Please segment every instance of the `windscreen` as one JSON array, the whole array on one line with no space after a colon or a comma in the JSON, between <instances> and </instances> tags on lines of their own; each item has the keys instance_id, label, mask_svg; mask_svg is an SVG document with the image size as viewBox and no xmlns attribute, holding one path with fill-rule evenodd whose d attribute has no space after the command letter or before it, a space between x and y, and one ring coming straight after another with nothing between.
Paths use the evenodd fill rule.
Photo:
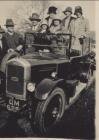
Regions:
<instances>
[{"instance_id":1,"label":"windscreen","mask_svg":"<svg viewBox=\"0 0 99 140\"><path fill-rule=\"evenodd\" d=\"M71 35L69 34L54 34L38 33L26 33L25 36L25 45L28 46L32 46L36 48L36 51L40 50L49 49L51 52L51 49L60 48L60 52L61 52L61 48L70 49L71 41Z\"/></svg>"}]
</instances>

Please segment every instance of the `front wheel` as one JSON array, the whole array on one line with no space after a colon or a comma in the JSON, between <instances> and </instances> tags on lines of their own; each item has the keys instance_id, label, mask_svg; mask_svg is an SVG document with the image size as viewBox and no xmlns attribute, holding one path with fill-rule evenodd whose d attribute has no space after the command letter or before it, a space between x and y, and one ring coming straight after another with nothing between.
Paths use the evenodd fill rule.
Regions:
<instances>
[{"instance_id":1,"label":"front wheel","mask_svg":"<svg viewBox=\"0 0 99 140\"><path fill-rule=\"evenodd\" d=\"M34 120L35 124L36 129L37 127L37 132L39 132L39 134L43 134L45 133L52 128L52 126L56 124L62 117L65 109L65 96L64 91L60 88L57 87L57 89L56 87L45 101L42 101L38 103L36 111Z\"/></svg>"}]
</instances>

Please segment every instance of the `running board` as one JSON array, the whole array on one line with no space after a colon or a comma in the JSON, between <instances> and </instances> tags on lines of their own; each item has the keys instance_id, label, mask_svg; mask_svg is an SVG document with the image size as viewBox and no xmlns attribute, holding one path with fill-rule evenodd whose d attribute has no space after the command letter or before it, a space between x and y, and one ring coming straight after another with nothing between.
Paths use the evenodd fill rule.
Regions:
<instances>
[{"instance_id":1,"label":"running board","mask_svg":"<svg viewBox=\"0 0 99 140\"><path fill-rule=\"evenodd\" d=\"M83 90L88 89L88 86L89 88L95 79L95 73L90 79L88 83L85 83L79 82L77 86L76 87L76 91L75 96L70 98L69 100L69 104L66 104L65 109L65 110L69 108L73 103L75 103L81 94Z\"/></svg>"}]
</instances>

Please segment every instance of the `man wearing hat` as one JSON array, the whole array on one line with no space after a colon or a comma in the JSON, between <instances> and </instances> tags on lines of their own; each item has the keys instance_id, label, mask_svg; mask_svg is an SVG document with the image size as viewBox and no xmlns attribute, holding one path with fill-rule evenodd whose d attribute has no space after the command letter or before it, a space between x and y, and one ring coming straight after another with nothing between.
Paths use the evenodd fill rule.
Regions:
<instances>
[{"instance_id":1,"label":"man wearing hat","mask_svg":"<svg viewBox=\"0 0 99 140\"><path fill-rule=\"evenodd\" d=\"M76 50L79 50L81 54L82 50L82 47L84 39L89 36L89 23L88 19L86 19L83 15L82 7L80 6L76 6L75 8L75 12L74 13L76 16L77 17L74 22L73 31L73 36L74 36L73 40L72 44L73 42L72 46L73 44L72 48Z\"/></svg>"},{"instance_id":2,"label":"man wearing hat","mask_svg":"<svg viewBox=\"0 0 99 140\"><path fill-rule=\"evenodd\" d=\"M62 29L63 33L72 33L72 26L74 18L75 17L70 16L72 15L72 8L71 7L67 7L63 12L65 15L65 17L62 21Z\"/></svg>"},{"instance_id":3,"label":"man wearing hat","mask_svg":"<svg viewBox=\"0 0 99 140\"><path fill-rule=\"evenodd\" d=\"M7 31L4 35L4 39L6 46L6 47L8 50L9 51L18 50L16 51L21 51L23 47L22 44L23 46L23 39L20 34L19 34L14 31L14 27L15 25L12 19L7 19L6 22L6 26L5 24Z\"/></svg>"},{"instance_id":4,"label":"man wearing hat","mask_svg":"<svg viewBox=\"0 0 99 140\"><path fill-rule=\"evenodd\" d=\"M53 6L51 6L50 8L49 6L48 13L46 14L50 15L46 18L44 19L46 20L49 27L51 26L52 22L52 21L56 15L57 8Z\"/></svg>"},{"instance_id":5,"label":"man wearing hat","mask_svg":"<svg viewBox=\"0 0 99 140\"><path fill-rule=\"evenodd\" d=\"M29 19L31 22L31 27L30 31L35 33L39 32L40 28L40 23L41 19L40 19L38 14L37 13L33 13L31 17Z\"/></svg>"}]
</instances>

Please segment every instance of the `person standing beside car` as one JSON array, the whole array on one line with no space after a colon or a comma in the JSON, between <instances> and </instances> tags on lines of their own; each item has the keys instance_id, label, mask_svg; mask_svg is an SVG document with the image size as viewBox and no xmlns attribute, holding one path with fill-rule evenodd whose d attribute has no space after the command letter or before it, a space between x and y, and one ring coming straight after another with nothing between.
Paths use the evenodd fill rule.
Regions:
<instances>
[{"instance_id":1,"label":"person standing beside car","mask_svg":"<svg viewBox=\"0 0 99 140\"><path fill-rule=\"evenodd\" d=\"M40 23L41 19L40 19L38 14L36 13L32 13L32 16L29 17L29 19L31 22L31 26L29 31L27 32L38 33L40 29Z\"/></svg>"},{"instance_id":2,"label":"person standing beside car","mask_svg":"<svg viewBox=\"0 0 99 140\"><path fill-rule=\"evenodd\" d=\"M9 51L11 51L18 50L16 51L21 51L23 48L23 44L24 42L22 36L18 33L14 31L14 27L15 25L12 19L7 19L6 22L6 26L5 24L7 31L4 35L4 39L6 46L6 47L9 53Z\"/></svg>"},{"instance_id":3,"label":"person standing beside car","mask_svg":"<svg viewBox=\"0 0 99 140\"><path fill-rule=\"evenodd\" d=\"M45 18L45 22L46 21L48 26L50 27L52 23L52 22L55 17L57 13L56 10L57 12L57 8L53 6L49 7L47 15L48 13L49 16Z\"/></svg>"},{"instance_id":4,"label":"person standing beside car","mask_svg":"<svg viewBox=\"0 0 99 140\"><path fill-rule=\"evenodd\" d=\"M73 26L73 30L72 31L73 35L72 44L72 48L73 50L77 50L79 54L82 54L83 47L82 49L83 45L84 42L83 42L85 38L89 36L89 23L88 19L86 19L83 15L82 7L80 6L76 6L75 9L74 16L75 14L77 18L75 20Z\"/></svg>"},{"instance_id":5,"label":"person standing beside car","mask_svg":"<svg viewBox=\"0 0 99 140\"><path fill-rule=\"evenodd\" d=\"M0 26L0 63L2 59L7 52L6 44L5 43L3 35L5 33L4 29Z\"/></svg>"},{"instance_id":6,"label":"person standing beside car","mask_svg":"<svg viewBox=\"0 0 99 140\"><path fill-rule=\"evenodd\" d=\"M62 21L62 32L64 33L68 33L66 34L72 33L72 25L75 18L72 16L72 7L67 7L63 12L65 15L65 17Z\"/></svg>"}]
</instances>

